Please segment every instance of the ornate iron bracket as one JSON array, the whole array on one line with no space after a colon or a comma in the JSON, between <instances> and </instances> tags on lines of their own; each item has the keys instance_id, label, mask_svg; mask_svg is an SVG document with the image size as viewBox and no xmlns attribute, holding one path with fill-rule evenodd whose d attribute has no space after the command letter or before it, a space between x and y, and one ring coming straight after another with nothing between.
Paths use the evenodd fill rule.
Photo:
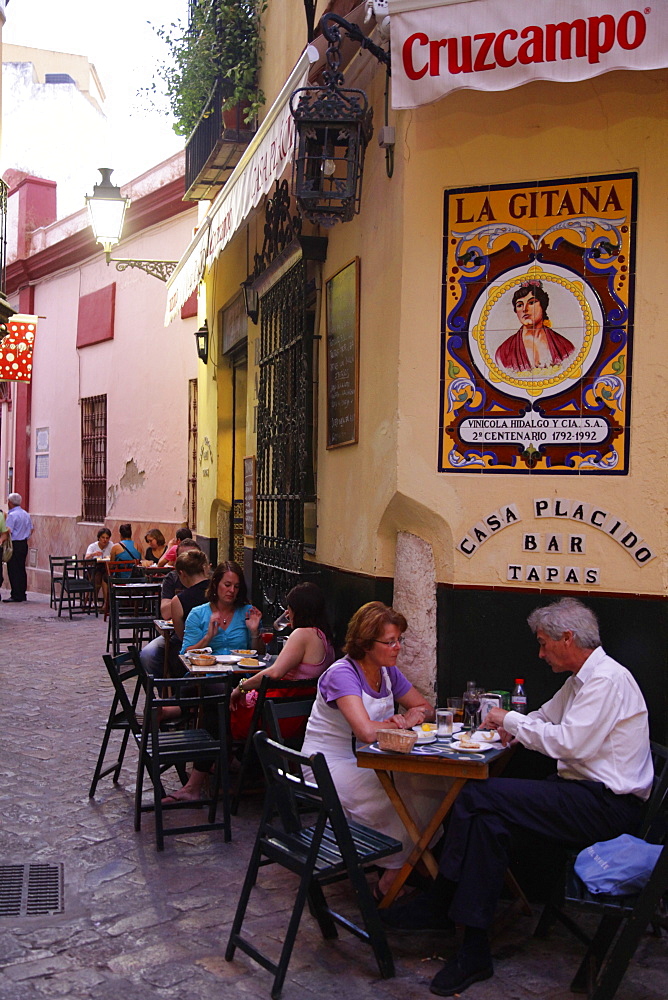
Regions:
<instances>
[{"instance_id":1,"label":"ornate iron bracket","mask_svg":"<svg viewBox=\"0 0 668 1000\"><path fill-rule=\"evenodd\" d=\"M323 15L319 22L324 35L330 44L327 52L328 70L324 71L323 76L327 84L329 84L328 74L334 69L336 75L336 84L342 86L343 78L339 71L340 61L340 54L339 49L341 38L339 28L343 28L347 37L356 42L364 49L368 51L380 62L387 66L388 75L391 73L391 54L377 45L361 31L360 27L331 12ZM330 52L333 57L330 61ZM334 68L335 59L337 64Z\"/></svg>"},{"instance_id":2,"label":"ornate iron bracket","mask_svg":"<svg viewBox=\"0 0 668 1000\"><path fill-rule=\"evenodd\" d=\"M118 259L109 257L107 263L115 263L117 271L123 271L129 268L137 268L142 270L146 273L157 278L166 283L179 262L177 261L152 260Z\"/></svg>"},{"instance_id":3,"label":"ornate iron bracket","mask_svg":"<svg viewBox=\"0 0 668 1000\"><path fill-rule=\"evenodd\" d=\"M287 179L281 182L276 181L274 191L271 197L266 200L265 211L264 236L262 251L254 254L254 261L253 278L257 278L301 233L302 229L302 218L296 214L291 214L291 201L289 185Z\"/></svg>"}]
</instances>

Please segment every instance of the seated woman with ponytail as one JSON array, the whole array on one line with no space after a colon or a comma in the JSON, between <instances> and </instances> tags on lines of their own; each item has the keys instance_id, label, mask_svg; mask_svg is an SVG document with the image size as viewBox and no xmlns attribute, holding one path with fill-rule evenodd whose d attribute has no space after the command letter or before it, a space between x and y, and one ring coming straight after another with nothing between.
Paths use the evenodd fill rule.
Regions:
<instances>
[{"instance_id":1,"label":"seated woman with ponytail","mask_svg":"<svg viewBox=\"0 0 668 1000\"><path fill-rule=\"evenodd\" d=\"M295 585L287 595L287 611L293 631L273 664L250 677L242 680L231 696L231 731L233 739L242 740L248 733L257 697L257 690L265 676L275 680L289 680L314 679L313 693L315 693L315 681L334 661L335 655L332 643L332 632L326 615L324 594L318 586L309 582ZM267 697L286 697L286 691L269 687ZM308 697L308 690L300 689L295 697ZM284 732L287 737L293 735L287 721ZM294 720L298 730L301 720Z\"/></svg>"}]
</instances>

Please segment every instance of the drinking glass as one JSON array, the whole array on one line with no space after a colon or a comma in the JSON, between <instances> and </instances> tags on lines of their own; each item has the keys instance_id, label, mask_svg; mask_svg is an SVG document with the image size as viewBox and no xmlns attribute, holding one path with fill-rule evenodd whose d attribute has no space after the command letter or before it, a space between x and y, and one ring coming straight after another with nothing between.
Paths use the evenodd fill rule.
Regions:
<instances>
[{"instance_id":1,"label":"drinking glass","mask_svg":"<svg viewBox=\"0 0 668 1000\"><path fill-rule=\"evenodd\" d=\"M463 716L463 701L462 697L450 697L446 699L446 705L448 709L452 711L454 722L462 722Z\"/></svg>"},{"instance_id":2,"label":"drinking glass","mask_svg":"<svg viewBox=\"0 0 668 1000\"><path fill-rule=\"evenodd\" d=\"M463 722L464 728L468 728L472 733L476 730L479 720L480 698L477 689L470 689L465 694L463 700L464 717Z\"/></svg>"},{"instance_id":3,"label":"drinking glass","mask_svg":"<svg viewBox=\"0 0 668 1000\"><path fill-rule=\"evenodd\" d=\"M274 639L274 634L273 629L263 624L260 634L265 646L265 660L271 660L270 645Z\"/></svg>"},{"instance_id":4,"label":"drinking glass","mask_svg":"<svg viewBox=\"0 0 668 1000\"><path fill-rule=\"evenodd\" d=\"M281 632L288 628L290 624L290 622L287 610L286 610L274 621L273 625L275 630Z\"/></svg>"},{"instance_id":5,"label":"drinking glass","mask_svg":"<svg viewBox=\"0 0 668 1000\"><path fill-rule=\"evenodd\" d=\"M452 736L453 730L453 713L451 710L437 707L436 712L437 737Z\"/></svg>"}]
</instances>

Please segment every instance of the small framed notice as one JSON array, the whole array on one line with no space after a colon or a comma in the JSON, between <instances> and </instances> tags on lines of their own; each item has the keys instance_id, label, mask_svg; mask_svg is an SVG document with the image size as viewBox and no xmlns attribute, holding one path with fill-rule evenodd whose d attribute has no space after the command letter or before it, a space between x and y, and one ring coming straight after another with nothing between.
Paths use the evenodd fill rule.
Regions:
<instances>
[{"instance_id":1,"label":"small framed notice","mask_svg":"<svg viewBox=\"0 0 668 1000\"><path fill-rule=\"evenodd\" d=\"M359 343L359 282L360 262L357 256L326 282L326 336L327 400L327 449L358 443Z\"/></svg>"},{"instance_id":2,"label":"small framed notice","mask_svg":"<svg viewBox=\"0 0 668 1000\"><path fill-rule=\"evenodd\" d=\"M255 501L256 497L255 476L255 471L256 461L254 456L244 458L244 502L243 500L244 512L243 516L244 524L244 536L255 536Z\"/></svg>"}]
</instances>

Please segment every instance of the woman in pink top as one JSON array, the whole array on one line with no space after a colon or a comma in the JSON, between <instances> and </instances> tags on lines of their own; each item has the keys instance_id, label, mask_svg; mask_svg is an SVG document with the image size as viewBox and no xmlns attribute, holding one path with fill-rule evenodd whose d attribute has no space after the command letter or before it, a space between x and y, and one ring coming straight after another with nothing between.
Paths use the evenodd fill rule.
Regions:
<instances>
[{"instance_id":1,"label":"woman in pink top","mask_svg":"<svg viewBox=\"0 0 668 1000\"><path fill-rule=\"evenodd\" d=\"M230 697L231 730L233 739L242 739L247 735L257 697L253 692L257 691L264 676L277 680L317 679L335 660L331 629L326 615L324 594L317 585L307 582L296 585L287 595L287 612L293 630L275 662L268 667L241 681ZM267 693L268 697L276 696L285 697L287 691L278 689L272 691L270 687ZM298 698L308 696L308 689L299 689Z\"/></svg>"}]
</instances>

